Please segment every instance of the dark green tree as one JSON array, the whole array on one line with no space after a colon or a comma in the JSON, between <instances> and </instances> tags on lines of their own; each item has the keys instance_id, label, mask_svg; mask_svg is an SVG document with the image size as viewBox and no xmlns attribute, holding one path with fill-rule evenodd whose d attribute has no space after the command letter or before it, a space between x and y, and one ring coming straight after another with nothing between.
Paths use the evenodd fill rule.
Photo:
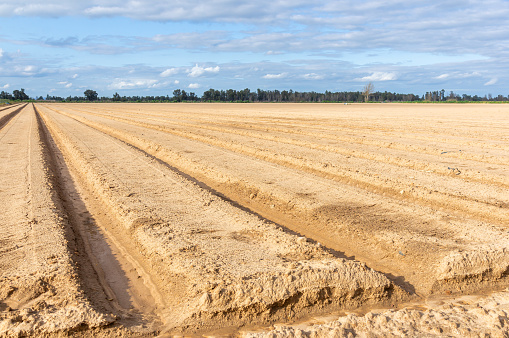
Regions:
<instances>
[{"instance_id":1,"label":"dark green tree","mask_svg":"<svg viewBox=\"0 0 509 338\"><path fill-rule=\"evenodd\" d=\"M10 93L3 91L0 94L0 99L11 100L13 99L13 97Z\"/></svg>"},{"instance_id":2,"label":"dark green tree","mask_svg":"<svg viewBox=\"0 0 509 338\"><path fill-rule=\"evenodd\" d=\"M14 90L13 92L13 96L15 100L28 100L29 98L29 97L25 92L23 88L20 89L22 90Z\"/></svg>"},{"instance_id":3,"label":"dark green tree","mask_svg":"<svg viewBox=\"0 0 509 338\"><path fill-rule=\"evenodd\" d=\"M85 97L90 101L94 101L97 100L98 96L97 92L93 90L89 89L87 89L84 93Z\"/></svg>"},{"instance_id":4,"label":"dark green tree","mask_svg":"<svg viewBox=\"0 0 509 338\"><path fill-rule=\"evenodd\" d=\"M175 89L173 92L173 100L179 102L183 101L182 100L182 90L180 89Z\"/></svg>"}]
</instances>

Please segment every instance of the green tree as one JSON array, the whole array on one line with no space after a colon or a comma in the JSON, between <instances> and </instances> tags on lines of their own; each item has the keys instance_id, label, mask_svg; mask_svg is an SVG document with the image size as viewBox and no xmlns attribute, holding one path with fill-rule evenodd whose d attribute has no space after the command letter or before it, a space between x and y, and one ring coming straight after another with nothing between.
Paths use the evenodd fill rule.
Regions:
<instances>
[{"instance_id":1,"label":"green tree","mask_svg":"<svg viewBox=\"0 0 509 338\"><path fill-rule=\"evenodd\" d=\"M87 89L84 93L85 97L90 101L94 101L97 100L98 96L97 92L93 90L89 89Z\"/></svg>"},{"instance_id":2,"label":"green tree","mask_svg":"<svg viewBox=\"0 0 509 338\"><path fill-rule=\"evenodd\" d=\"M10 93L3 91L0 94L0 99L11 100L13 99L13 97Z\"/></svg>"},{"instance_id":3,"label":"green tree","mask_svg":"<svg viewBox=\"0 0 509 338\"><path fill-rule=\"evenodd\" d=\"M175 89L173 92L173 100L179 102L183 101L182 100L182 90L180 89Z\"/></svg>"},{"instance_id":4,"label":"green tree","mask_svg":"<svg viewBox=\"0 0 509 338\"><path fill-rule=\"evenodd\" d=\"M15 100L28 100L29 98L29 97L25 92L23 88L20 89L22 90L14 90L13 92L13 96Z\"/></svg>"}]
</instances>

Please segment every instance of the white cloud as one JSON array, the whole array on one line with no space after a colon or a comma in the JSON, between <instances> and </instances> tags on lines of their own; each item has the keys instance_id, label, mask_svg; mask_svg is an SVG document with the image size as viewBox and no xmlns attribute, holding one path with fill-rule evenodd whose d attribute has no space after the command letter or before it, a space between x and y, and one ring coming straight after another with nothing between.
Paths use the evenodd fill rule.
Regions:
<instances>
[{"instance_id":1,"label":"white cloud","mask_svg":"<svg viewBox=\"0 0 509 338\"><path fill-rule=\"evenodd\" d=\"M201 67L197 65L195 65L192 69L187 71L189 77L198 77L203 75L207 73L217 73L220 71L220 67L219 66L213 67Z\"/></svg>"},{"instance_id":2,"label":"white cloud","mask_svg":"<svg viewBox=\"0 0 509 338\"><path fill-rule=\"evenodd\" d=\"M268 79L279 79L284 78L289 74L285 73L281 73L279 74L267 74L263 76L263 78Z\"/></svg>"},{"instance_id":3,"label":"white cloud","mask_svg":"<svg viewBox=\"0 0 509 338\"><path fill-rule=\"evenodd\" d=\"M451 75L447 74L442 74L438 76L437 75L436 79L445 79L449 77Z\"/></svg>"},{"instance_id":4,"label":"white cloud","mask_svg":"<svg viewBox=\"0 0 509 338\"><path fill-rule=\"evenodd\" d=\"M375 72L371 74L371 75L360 78L359 81L387 81L396 80L397 78L396 74L395 73L383 72Z\"/></svg>"},{"instance_id":5,"label":"white cloud","mask_svg":"<svg viewBox=\"0 0 509 338\"><path fill-rule=\"evenodd\" d=\"M282 53L283 52L274 51L270 50L266 52L266 55L281 55Z\"/></svg>"},{"instance_id":6,"label":"white cloud","mask_svg":"<svg viewBox=\"0 0 509 338\"><path fill-rule=\"evenodd\" d=\"M62 0L0 0L0 16L37 16L50 17L69 16L66 20L41 19L42 24L52 21L62 34L56 37L43 31L22 31L4 36L0 51L0 75L14 87L19 81L10 78L30 76L30 90L43 95L49 86L63 80L69 81L55 86L59 94L66 93L65 86L72 82L72 92L84 83L103 93L109 88L151 88L144 93L159 94L180 86L187 88L190 83L201 83L202 88L254 88L269 83L274 88L284 88L302 91L355 90L360 84L371 81L389 91L423 93L428 90L444 88L476 95L486 84L494 94L504 93L509 84L503 74L509 66L507 47L509 40L509 26L505 23L509 14L509 2L505 0L490 0L490 6L470 0L467 6L454 6L455 1L434 2L391 0L385 2L344 0L333 2L312 2L280 0L261 0L255 3L244 0L198 0L191 2L180 0L166 2L153 0L98 0L84 1ZM74 18L98 27L86 36L78 27L60 28L59 24ZM110 19L89 19L98 16L128 17L134 20L113 19L121 25L112 30L106 29ZM125 58L109 56L109 62L91 54L125 54ZM165 24L169 20L186 24ZM168 63L170 53L176 63ZM55 49L70 49L71 54ZM148 23L143 20L155 20L159 23ZM65 55L72 55L73 60L65 59Z\"/></svg>"},{"instance_id":7,"label":"white cloud","mask_svg":"<svg viewBox=\"0 0 509 338\"><path fill-rule=\"evenodd\" d=\"M485 83L483 84L486 86L493 85L497 83L498 82L498 78L492 78L492 79Z\"/></svg>"},{"instance_id":8,"label":"white cloud","mask_svg":"<svg viewBox=\"0 0 509 338\"><path fill-rule=\"evenodd\" d=\"M13 67L15 73L19 75L26 76L32 76L36 74L37 74L37 69L35 66L31 65L23 66L25 65L18 65Z\"/></svg>"},{"instance_id":9,"label":"white cloud","mask_svg":"<svg viewBox=\"0 0 509 338\"><path fill-rule=\"evenodd\" d=\"M482 75L478 72L476 70L475 72L469 73L461 73L457 76L460 78L462 78L477 77Z\"/></svg>"},{"instance_id":10,"label":"white cloud","mask_svg":"<svg viewBox=\"0 0 509 338\"><path fill-rule=\"evenodd\" d=\"M179 73L179 69L177 68L170 68L160 73L160 76L163 77L168 77Z\"/></svg>"},{"instance_id":11,"label":"white cloud","mask_svg":"<svg viewBox=\"0 0 509 338\"><path fill-rule=\"evenodd\" d=\"M60 81L62 82L58 82L58 84L66 86L65 87L65 88L69 88L72 87L72 83L71 83L67 81Z\"/></svg>"},{"instance_id":12,"label":"white cloud","mask_svg":"<svg viewBox=\"0 0 509 338\"><path fill-rule=\"evenodd\" d=\"M197 89L201 87L200 84L196 83L193 83L189 84L188 88L193 89Z\"/></svg>"},{"instance_id":13,"label":"white cloud","mask_svg":"<svg viewBox=\"0 0 509 338\"><path fill-rule=\"evenodd\" d=\"M462 73L456 72L452 74L448 73L437 76L435 79L462 79L466 78L482 76L481 75L479 72L475 71L474 72L468 73Z\"/></svg>"},{"instance_id":14,"label":"white cloud","mask_svg":"<svg viewBox=\"0 0 509 338\"><path fill-rule=\"evenodd\" d=\"M325 76L314 73L307 73L309 74L305 74L303 77L308 80L320 80L325 78L323 77Z\"/></svg>"},{"instance_id":15,"label":"white cloud","mask_svg":"<svg viewBox=\"0 0 509 338\"><path fill-rule=\"evenodd\" d=\"M10 86L10 84L5 84L2 88L4 89L8 89Z\"/></svg>"},{"instance_id":16,"label":"white cloud","mask_svg":"<svg viewBox=\"0 0 509 338\"><path fill-rule=\"evenodd\" d=\"M147 79L129 80L115 79L115 81L108 86L110 89L114 89L118 90L123 89L146 88L154 88L158 86L158 82L157 80Z\"/></svg>"},{"instance_id":17,"label":"white cloud","mask_svg":"<svg viewBox=\"0 0 509 338\"><path fill-rule=\"evenodd\" d=\"M283 13L297 9L307 2L301 0L287 1L259 0L258 2L230 0L210 0L182 1L132 0L122 1L118 0L90 1L60 0L22 0L18 1L4 1L0 3L0 16L60 16L83 15L91 17L105 17L122 16L141 20L164 21L201 21L205 20L237 22L244 21L256 21L269 22Z\"/></svg>"},{"instance_id":18,"label":"white cloud","mask_svg":"<svg viewBox=\"0 0 509 338\"><path fill-rule=\"evenodd\" d=\"M169 41L165 46L176 44L178 48L195 46L209 48L233 50L253 50L270 55L290 51L331 51L348 52L352 50L389 49L396 52L401 51L446 54L460 57L465 54L488 55L505 52L504 46L508 43L509 29L505 21L509 13L509 3L505 0L490 0L489 6L480 1L469 1L467 6L458 6L459 1L405 2L400 0L382 1L367 0L360 2L352 0L307 2L303 0L260 0L255 2L243 0L201 0L191 1L121 0L86 1L64 0L33 0L7 1L0 2L0 16L34 16L57 17L61 16L80 17L127 17L137 20L170 21L205 24L217 22L231 22L245 24L255 24L251 34L241 30L245 27L234 27L232 31L223 33L218 40L216 33L210 40L199 36L210 32L197 33L181 32L172 35L173 42ZM279 32L268 33L267 24L283 29ZM106 53L122 50L123 43L110 48ZM187 36L179 40L178 36L190 34L196 37L190 44ZM136 42L126 52L132 52ZM401 31L405 31L405 37L401 38ZM433 35L433 45L428 42ZM298 30L293 29L298 24ZM157 35L153 41L157 42ZM83 48L81 42L78 47Z\"/></svg>"}]
</instances>

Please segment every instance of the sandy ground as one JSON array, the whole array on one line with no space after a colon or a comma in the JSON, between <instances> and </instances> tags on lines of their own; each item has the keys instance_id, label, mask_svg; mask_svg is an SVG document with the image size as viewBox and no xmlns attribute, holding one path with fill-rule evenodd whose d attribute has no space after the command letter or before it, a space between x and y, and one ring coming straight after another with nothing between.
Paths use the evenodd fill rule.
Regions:
<instances>
[{"instance_id":1,"label":"sandy ground","mask_svg":"<svg viewBox=\"0 0 509 338\"><path fill-rule=\"evenodd\" d=\"M66 216L61 213L60 199L53 177L48 171L49 156L45 147L41 140L41 133L32 106L27 105L20 113L13 115L12 120L0 130L0 135L2 164L0 168L0 198L2 202L0 208L1 249L0 254L0 334L14 336L28 334L38 331L65 331L84 325L95 327L111 323L114 319L107 314L96 311L89 301L79 284L77 260L72 258L72 250L76 249L73 236L69 231Z\"/></svg>"},{"instance_id":2,"label":"sandy ground","mask_svg":"<svg viewBox=\"0 0 509 338\"><path fill-rule=\"evenodd\" d=\"M374 331L379 335L452 335L477 334L506 335L507 275L509 266L507 225L509 220L509 105L335 104L38 104L22 108L12 107L0 111L0 140L3 152L0 199L8 209L1 213L0 334L89 333L112 335L235 334L266 336L364 335ZM68 321L54 314L68 312L70 305L77 309ZM327 323L306 322L290 325L311 318L327 318ZM19 290L31 290L32 296L21 302ZM358 311L349 315L325 316L339 311ZM49 258L60 262L55 266L45 263ZM36 307L34 298L46 302Z\"/></svg>"},{"instance_id":3,"label":"sandy ground","mask_svg":"<svg viewBox=\"0 0 509 338\"><path fill-rule=\"evenodd\" d=\"M271 337L402 337L507 337L509 321L509 292L507 290L487 296L465 296L453 298L443 298L438 301L429 301L417 304L405 304L402 309L373 310L363 315L352 313L346 315L317 318L306 322L291 325L277 324L271 330L248 331L242 332L241 336L250 338Z\"/></svg>"}]
</instances>

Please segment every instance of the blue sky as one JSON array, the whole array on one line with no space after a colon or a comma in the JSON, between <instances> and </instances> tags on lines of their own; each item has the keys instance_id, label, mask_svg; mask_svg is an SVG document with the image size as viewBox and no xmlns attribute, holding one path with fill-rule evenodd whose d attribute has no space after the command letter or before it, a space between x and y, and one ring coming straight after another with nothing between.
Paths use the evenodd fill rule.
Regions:
<instances>
[{"instance_id":1,"label":"blue sky","mask_svg":"<svg viewBox=\"0 0 509 338\"><path fill-rule=\"evenodd\" d=\"M373 82L375 90L418 94L443 89L457 93L509 96L509 0L468 1L359 1L349 0L327 1L275 0L244 1L240 0L177 1L143 0L102 0L86 1L64 0L30 0L8 1L0 0L0 90L11 92L22 87L32 97L41 95L82 96L85 89L94 89L102 96L110 96L116 92L122 95L172 95L173 90L178 88L201 95L206 89L291 89L299 91L359 91L368 82Z\"/></svg>"}]
</instances>

